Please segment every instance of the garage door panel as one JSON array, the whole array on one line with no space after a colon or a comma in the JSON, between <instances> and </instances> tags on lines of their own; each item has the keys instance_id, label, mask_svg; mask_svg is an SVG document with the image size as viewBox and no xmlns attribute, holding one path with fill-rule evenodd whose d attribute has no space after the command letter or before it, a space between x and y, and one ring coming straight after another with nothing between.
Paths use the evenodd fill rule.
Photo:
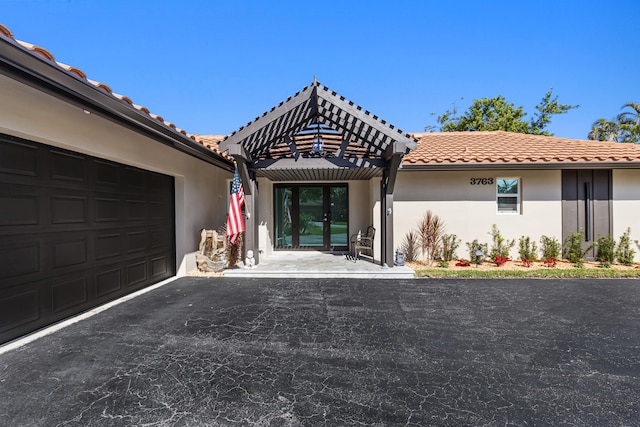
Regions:
<instances>
[{"instance_id":1,"label":"garage door panel","mask_svg":"<svg viewBox=\"0 0 640 427\"><path fill-rule=\"evenodd\" d=\"M120 266L100 271L95 275L96 289L96 294L98 298L102 298L107 295L115 293L122 290L122 270Z\"/></svg>"},{"instance_id":2,"label":"garage door panel","mask_svg":"<svg viewBox=\"0 0 640 427\"><path fill-rule=\"evenodd\" d=\"M147 261L143 259L141 260L135 260L127 264L126 269L126 283L128 287L144 284L148 280L147 267Z\"/></svg>"},{"instance_id":3,"label":"garage door panel","mask_svg":"<svg viewBox=\"0 0 640 427\"><path fill-rule=\"evenodd\" d=\"M0 318L4 329L0 330L0 343L175 275L174 179L170 177L105 160L0 134Z\"/></svg>"},{"instance_id":4,"label":"garage door panel","mask_svg":"<svg viewBox=\"0 0 640 427\"><path fill-rule=\"evenodd\" d=\"M128 187L132 189L139 189L144 190L147 186L147 176L144 172L139 169L130 167L124 167L124 184Z\"/></svg>"},{"instance_id":5,"label":"garage door panel","mask_svg":"<svg viewBox=\"0 0 640 427\"><path fill-rule=\"evenodd\" d=\"M15 140L4 140L0 147L0 174L24 176L38 179L38 149L36 145L26 142L19 142ZM10 179L8 176L4 179Z\"/></svg>"},{"instance_id":6,"label":"garage door panel","mask_svg":"<svg viewBox=\"0 0 640 427\"><path fill-rule=\"evenodd\" d=\"M88 259L88 236L79 236L63 239L56 239L52 241L51 250L52 248L52 270L73 266L78 266L87 263Z\"/></svg>"},{"instance_id":7,"label":"garage door panel","mask_svg":"<svg viewBox=\"0 0 640 427\"><path fill-rule=\"evenodd\" d=\"M93 159L94 181L97 189L100 190L104 187L111 188L117 187L120 182L120 168L118 164L101 160Z\"/></svg>"},{"instance_id":8,"label":"garage door panel","mask_svg":"<svg viewBox=\"0 0 640 427\"><path fill-rule=\"evenodd\" d=\"M165 220L171 216L171 211L172 207L169 202L156 201L149 203L151 213L150 218L152 220L161 220L161 221Z\"/></svg>"},{"instance_id":9,"label":"garage door panel","mask_svg":"<svg viewBox=\"0 0 640 427\"><path fill-rule=\"evenodd\" d=\"M15 237L13 238L3 239L4 243L0 246L0 282L0 288L7 288L13 286L22 282L41 272L43 268L43 261L41 258L41 244L39 240L20 239Z\"/></svg>"},{"instance_id":10,"label":"garage door panel","mask_svg":"<svg viewBox=\"0 0 640 427\"><path fill-rule=\"evenodd\" d=\"M166 256L159 256L151 259L150 265L151 267L151 277L154 278L163 277L167 274L169 261Z\"/></svg>"},{"instance_id":11,"label":"garage door panel","mask_svg":"<svg viewBox=\"0 0 640 427\"><path fill-rule=\"evenodd\" d=\"M31 193L31 191L19 194L5 192L6 190L2 189L0 195L0 227L5 226L16 226L39 225L40 221L39 199L39 195Z\"/></svg>"},{"instance_id":12,"label":"garage door panel","mask_svg":"<svg viewBox=\"0 0 640 427\"><path fill-rule=\"evenodd\" d=\"M95 257L96 261L117 257L121 257L123 250L122 251L123 243L123 237L122 233L109 233L107 234L101 233L96 234L95 247Z\"/></svg>"},{"instance_id":13,"label":"garage door panel","mask_svg":"<svg viewBox=\"0 0 640 427\"><path fill-rule=\"evenodd\" d=\"M126 235L126 249L128 254L133 254L139 252L148 250L148 234L146 229L142 230L138 229L128 231Z\"/></svg>"},{"instance_id":14,"label":"garage door panel","mask_svg":"<svg viewBox=\"0 0 640 427\"><path fill-rule=\"evenodd\" d=\"M20 327L24 325L32 324L40 319L40 302L39 293L38 289L5 295L0 294L0 334Z\"/></svg>"},{"instance_id":15,"label":"garage door panel","mask_svg":"<svg viewBox=\"0 0 640 427\"><path fill-rule=\"evenodd\" d=\"M143 200L129 199L125 201L126 209L127 214L126 219L128 223L147 221L147 209L146 202Z\"/></svg>"},{"instance_id":16,"label":"garage door panel","mask_svg":"<svg viewBox=\"0 0 640 427\"><path fill-rule=\"evenodd\" d=\"M87 184L86 157L78 154L74 154L67 152L52 150L50 159L51 159L50 169L51 173L51 177L53 181L57 181L72 182L80 184Z\"/></svg>"},{"instance_id":17,"label":"garage door panel","mask_svg":"<svg viewBox=\"0 0 640 427\"><path fill-rule=\"evenodd\" d=\"M167 186L173 186L173 181L170 177L163 175L156 174L149 177L149 192L151 196L152 200L163 201L168 201L173 202L170 196L165 190Z\"/></svg>"},{"instance_id":18,"label":"garage door panel","mask_svg":"<svg viewBox=\"0 0 640 427\"><path fill-rule=\"evenodd\" d=\"M69 196L55 195L51 197L51 225L62 224L85 224L88 220L88 202L87 197L79 196Z\"/></svg>"},{"instance_id":19,"label":"garage door panel","mask_svg":"<svg viewBox=\"0 0 640 427\"><path fill-rule=\"evenodd\" d=\"M170 231L167 231L166 228L162 228L158 227L150 230L150 249L166 248L171 246L173 243L173 236Z\"/></svg>"},{"instance_id":20,"label":"garage door panel","mask_svg":"<svg viewBox=\"0 0 640 427\"><path fill-rule=\"evenodd\" d=\"M75 276L69 279L63 279L52 286L51 299L51 309L53 313L59 313L86 304L89 300L89 283L87 275L81 275L79 276Z\"/></svg>"},{"instance_id":21,"label":"garage door panel","mask_svg":"<svg viewBox=\"0 0 640 427\"><path fill-rule=\"evenodd\" d=\"M118 198L108 197L102 196L104 197L96 197L94 203L95 206L94 221L98 223L112 223L121 221L121 200Z\"/></svg>"}]
</instances>

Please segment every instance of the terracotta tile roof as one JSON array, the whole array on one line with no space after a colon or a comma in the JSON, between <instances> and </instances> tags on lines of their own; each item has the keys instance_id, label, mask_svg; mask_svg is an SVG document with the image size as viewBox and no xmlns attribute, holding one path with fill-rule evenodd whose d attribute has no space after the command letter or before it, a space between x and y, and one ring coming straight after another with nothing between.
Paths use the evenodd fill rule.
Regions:
<instances>
[{"instance_id":1,"label":"terracotta tile roof","mask_svg":"<svg viewBox=\"0 0 640 427\"><path fill-rule=\"evenodd\" d=\"M223 135L202 135L194 134L195 140L202 145L216 152L220 153L218 147L219 143L226 137ZM226 151L223 155L227 158L231 159L231 157L228 157Z\"/></svg>"},{"instance_id":2,"label":"terracotta tile roof","mask_svg":"<svg viewBox=\"0 0 640 427\"><path fill-rule=\"evenodd\" d=\"M417 148L404 157L402 164L428 167L432 166L461 165L473 166L507 164L526 165L552 165L571 163L575 166L610 163L631 164L640 167L640 145L593 141L514 133L502 131L491 131L489 132L441 132L413 134L418 140Z\"/></svg>"},{"instance_id":3,"label":"terracotta tile roof","mask_svg":"<svg viewBox=\"0 0 640 427\"><path fill-rule=\"evenodd\" d=\"M166 126L171 128L210 149L225 159L232 160L230 156L218 150L217 139L215 144L200 135L194 134L190 134L179 128L171 122L165 121L163 117L152 113L145 107L135 104L129 97L115 93L107 84L88 79L86 75L81 69L61 63L56 61L54 55L45 48L15 39L13 33L7 27L0 23L0 36L3 36L10 41L26 49L50 62L66 72L71 74L80 79L85 81L106 93L118 99L122 102L127 104L131 107L153 118Z\"/></svg>"}]
</instances>

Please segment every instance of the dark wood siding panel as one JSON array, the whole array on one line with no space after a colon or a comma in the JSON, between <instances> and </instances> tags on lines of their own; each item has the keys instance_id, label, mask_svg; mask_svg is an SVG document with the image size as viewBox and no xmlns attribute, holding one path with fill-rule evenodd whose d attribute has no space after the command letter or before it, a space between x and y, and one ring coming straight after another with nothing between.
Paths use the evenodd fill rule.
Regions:
<instances>
[{"instance_id":1,"label":"dark wood siding panel","mask_svg":"<svg viewBox=\"0 0 640 427\"><path fill-rule=\"evenodd\" d=\"M593 170L593 237L596 241L599 237L609 235L613 232L612 219L612 170Z\"/></svg>"},{"instance_id":2,"label":"dark wood siding panel","mask_svg":"<svg viewBox=\"0 0 640 427\"><path fill-rule=\"evenodd\" d=\"M582 232L587 240L583 246L585 250L600 237L610 235L613 227L612 220L612 170L562 170L562 238L563 242L572 232ZM597 256L597 249L593 248L586 253L586 258L592 260Z\"/></svg>"}]
</instances>

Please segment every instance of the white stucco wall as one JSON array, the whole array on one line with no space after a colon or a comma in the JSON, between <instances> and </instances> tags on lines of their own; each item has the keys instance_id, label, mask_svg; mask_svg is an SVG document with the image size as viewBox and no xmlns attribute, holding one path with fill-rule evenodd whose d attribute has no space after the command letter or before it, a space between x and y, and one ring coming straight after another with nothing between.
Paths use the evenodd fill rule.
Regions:
<instances>
[{"instance_id":1,"label":"white stucco wall","mask_svg":"<svg viewBox=\"0 0 640 427\"><path fill-rule=\"evenodd\" d=\"M349 181L349 237L361 231L366 232L367 227L374 224L373 212L371 208L373 199L370 189L371 181L365 180Z\"/></svg>"},{"instance_id":2,"label":"white stucco wall","mask_svg":"<svg viewBox=\"0 0 640 427\"><path fill-rule=\"evenodd\" d=\"M258 244L258 248L261 256L268 257L272 254L274 247L274 231L273 186L273 182L265 178L258 178L259 196L259 208L259 221Z\"/></svg>"},{"instance_id":3,"label":"white stucco wall","mask_svg":"<svg viewBox=\"0 0 640 427\"><path fill-rule=\"evenodd\" d=\"M620 236L625 232L628 227L632 230L630 235L632 240L640 240L640 170L636 169L625 169L623 170L613 170L612 176L613 178L612 212L613 218L613 237L618 241ZM639 252L638 247L632 244L633 249ZM640 258L636 253L636 260Z\"/></svg>"},{"instance_id":4,"label":"white stucco wall","mask_svg":"<svg viewBox=\"0 0 640 427\"><path fill-rule=\"evenodd\" d=\"M193 254L197 249L201 228L217 228L226 222L226 180L231 178L233 174L194 158L98 116L84 113L82 109L40 92L0 74L0 132L141 168L175 177L176 257L177 274L182 275L195 266Z\"/></svg>"},{"instance_id":5,"label":"white stucco wall","mask_svg":"<svg viewBox=\"0 0 640 427\"><path fill-rule=\"evenodd\" d=\"M394 247L399 248L405 236L409 231L417 229L417 225L429 209L446 223L446 234L455 234L462 240L457 252L458 257L468 258L466 243L477 239L481 243L488 243L491 247L491 238L489 232L494 223L505 238L516 240L516 244L511 253L511 257L517 257L517 241L523 235L539 241L540 236L545 235L555 237L561 241L562 233L561 171L513 170L476 172L468 171L411 171L401 170L398 175L394 195ZM521 181L521 214L497 214L495 180L499 177L519 177ZM494 178L494 184L486 185L470 185L470 178Z\"/></svg>"},{"instance_id":6,"label":"white stucco wall","mask_svg":"<svg viewBox=\"0 0 640 427\"><path fill-rule=\"evenodd\" d=\"M381 218L381 208L382 204L381 199L381 178L375 178L368 181L368 191L371 201L370 213L374 227L376 228L376 237L374 241L374 259L380 262L381 258L382 227Z\"/></svg>"}]
</instances>

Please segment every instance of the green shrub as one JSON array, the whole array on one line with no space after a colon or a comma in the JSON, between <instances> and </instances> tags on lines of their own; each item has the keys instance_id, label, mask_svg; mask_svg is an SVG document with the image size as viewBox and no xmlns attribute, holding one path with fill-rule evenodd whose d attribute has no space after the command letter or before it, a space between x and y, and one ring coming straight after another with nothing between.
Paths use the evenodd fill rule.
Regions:
<instances>
[{"instance_id":1,"label":"green shrub","mask_svg":"<svg viewBox=\"0 0 640 427\"><path fill-rule=\"evenodd\" d=\"M572 263L576 264L576 266L583 263L586 251L582 249L582 244L584 241L582 231L572 233L565 239L564 246L564 251L563 256L569 260Z\"/></svg>"},{"instance_id":2,"label":"green shrub","mask_svg":"<svg viewBox=\"0 0 640 427\"><path fill-rule=\"evenodd\" d=\"M615 255L617 261L624 265L628 266L632 265L634 261L635 251L631 248L630 233L630 228L626 228L628 229L621 235Z\"/></svg>"},{"instance_id":3,"label":"green shrub","mask_svg":"<svg viewBox=\"0 0 640 427\"><path fill-rule=\"evenodd\" d=\"M561 246L559 241L554 237L549 237L544 235L540 237L542 259L546 260L555 259L559 259L561 251Z\"/></svg>"},{"instance_id":4,"label":"green shrub","mask_svg":"<svg viewBox=\"0 0 640 427\"><path fill-rule=\"evenodd\" d=\"M598 239L594 244L597 249L597 259L601 262L610 264L614 261L615 257L615 250L616 244L615 239L609 235L605 235L598 238Z\"/></svg>"},{"instance_id":5,"label":"green shrub","mask_svg":"<svg viewBox=\"0 0 640 427\"><path fill-rule=\"evenodd\" d=\"M490 250L489 255L492 261L495 262L497 257L506 258L510 257L509 251L513 248L515 244L515 240L509 240L504 238L499 231L496 225L494 223L490 232L489 233L492 237L492 245Z\"/></svg>"},{"instance_id":6,"label":"green shrub","mask_svg":"<svg viewBox=\"0 0 640 427\"><path fill-rule=\"evenodd\" d=\"M528 262L536 261L537 257L537 247L536 242L532 240L527 236L522 236L519 240L519 254L520 258L524 263L526 259Z\"/></svg>"},{"instance_id":7,"label":"green shrub","mask_svg":"<svg viewBox=\"0 0 640 427\"><path fill-rule=\"evenodd\" d=\"M475 264L479 264L483 262L486 255L488 251L488 247L486 243L480 244L476 238L474 241L470 243L467 242L466 245L469 251L469 258L471 263ZM479 256L476 251L480 251L481 253Z\"/></svg>"},{"instance_id":8,"label":"green shrub","mask_svg":"<svg viewBox=\"0 0 640 427\"><path fill-rule=\"evenodd\" d=\"M442 255L443 261L451 261L457 258L456 251L461 241L455 234L445 234L442 238Z\"/></svg>"}]
</instances>

